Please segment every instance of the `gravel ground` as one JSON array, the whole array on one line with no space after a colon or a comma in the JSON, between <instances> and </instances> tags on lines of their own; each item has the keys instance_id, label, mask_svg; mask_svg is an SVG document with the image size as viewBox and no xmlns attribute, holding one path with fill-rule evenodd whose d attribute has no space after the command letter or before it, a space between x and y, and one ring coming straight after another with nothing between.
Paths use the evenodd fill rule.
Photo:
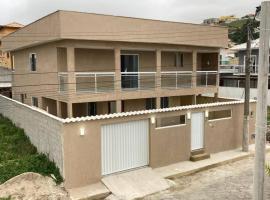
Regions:
<instances>
[{"instance_id":1,"label":"gravel ground","mask_svg":"<svg viewBox=\"0 0 270 200\"><path fill-rule=\"evenodd\" d=\"M173 188L154 195L149 196L143 199L145 200L154 200L158 199L167 200L225 200L252 200L252 191L253 173L254 159L255 158L251 157L246 159L222 166L205 171L200 172L196 174L180 178L174 180L176 184ZM266 176L265 199L270 199L270 177ZM267 162L270 162L270 153L267 156Z\"/></svg>"}]
</instances>

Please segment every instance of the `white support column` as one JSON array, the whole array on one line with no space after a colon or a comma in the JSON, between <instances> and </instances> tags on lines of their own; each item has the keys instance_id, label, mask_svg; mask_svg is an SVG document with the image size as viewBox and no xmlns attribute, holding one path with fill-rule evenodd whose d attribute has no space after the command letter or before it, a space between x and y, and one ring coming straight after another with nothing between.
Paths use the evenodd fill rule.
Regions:
<instances>
[{"instance_id":1,"label":"white support column","mask_svg":"<svg viewBox=\"0 0 270 200\"><path fill-rule=\"evenodd\" d=\"M156 50L156 89L160 89L161 87L161 50L157 49L159 50Z\"/></svg>"},{"instance_id":2,"label":"white support column","mask_svg":"<svg viewBox=\"0 0 270 200\"><path fill-rule=\"evenodd\" d=\"M75 68L75 51L74 47L67 47L67 64L68 80L68 84L67 86L69 97L72 93L73 95L76 91L76 85Z\"/></svg>"},{"instance_id":3,"label":"white support column","mask_svg":"<svg viewBox=\"0 0 270 200\"><path fill-rule=\"evenodd\" d=\"M57 116L61 118L62 116L61 106L61 102L59 101L55 102L57 103Z\"/></svg>"},{"instance_id":4,"label":"white support column","mask_svg":"<svg viewBox=\"0 0 270 200\"><path fill-rule=\"evenodd\" d=\"M115 92L121 92L121 52L120 48L115 48L114 51L115 67L115 81L114 85L115 89Z\"/></svg>"},{"instance_id":5,"label":"white support column","mask_svg":"<svg viewBox=\"0 0 270 200\"><path fill-rule=\"evenodd\" d=\"M114 51L115 67L115 76L114 81L115 79L114 85L114 89L116 93L121 93L121 62L121 49L119 48L115 48ZM122 103L121 99L117 99L119 100L116 100L116 112L118 113L122 112Z\"/></svg>"},{"instance_id":6,"label":"white support column","mask_svg":"<svg viewBox=\"0 0 270 200\"><path fill-rule=\"evenodd\" d=\"M161 59L161 50L159 49L157 50L156 51L156 81L155 88L156 86L155 90L158 91L161 89L161 64L162 66ZM159 109L160 108L161 100L160 96L157 95L156 98L156 109ZM156 94L158 93L157 91Z\"/></svg>"},{"instance_id":7,"label":"white support column","mask_svg":"<svg viewBox=\"0 0 270 200\"><path fill-rule=\"evenodd\" d=\"M67 112L68 118L72 118L73 116L73 107L72 103L67 103Z\"/></svg>"},{"instance_id":8,"label":"white support column","mask_svg":"<svg viewBox=\"0 0 270 200\"><path fill-rule=\"evenodd\" d=\"M197 87L197 52L198 51L194 50L192 52L192 85L194 88Z\"/></svg>"},{"instance_id":9,"label":"white support column","mask_svg":"<svg viewBox=\"0 0 270 200\"><path fill-rule=\"evenodd\" d=\"M161 108L160 104L161 106L161 98L160 97L156 97L156 109L160 109Z\"/></svg>"},{"instance_id":10,"label":"white support column","mask_svg":"<svg viewBox=\"0 0 270 200\"><path fill-rule=\"evenodd\" d=\"M117 100L116 103L116 111L117 113L121 113L122 111L122 101L121 100Z\"/></svg>"}]
</instances>

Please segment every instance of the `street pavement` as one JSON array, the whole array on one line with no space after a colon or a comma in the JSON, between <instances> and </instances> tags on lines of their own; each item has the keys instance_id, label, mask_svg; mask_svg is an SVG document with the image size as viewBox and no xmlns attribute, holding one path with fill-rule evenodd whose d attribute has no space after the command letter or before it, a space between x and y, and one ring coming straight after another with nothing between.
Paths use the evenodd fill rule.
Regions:
<instances>
[{"instance_id":1,"label":"street pavement","mask_svg":"<svg viewBox=\"0 0 270 200\"><path fill-rule=\"evenodd\" d=\"M174 187L168 190L149 196L145 197L144 200L154 200L158 199L167 200L230 200L252 200L253 184L253 177L254 157L250 157L243 160L232 163L218 167L205 171L200 172L189 176L179 178L174 180L175 184L176 183ZM266 174L265 180L266 184L265 189L265 199L270 199L270 178ZM270 154L267 154L266 162L270 163Z\"/></svg>"}]
</instances>

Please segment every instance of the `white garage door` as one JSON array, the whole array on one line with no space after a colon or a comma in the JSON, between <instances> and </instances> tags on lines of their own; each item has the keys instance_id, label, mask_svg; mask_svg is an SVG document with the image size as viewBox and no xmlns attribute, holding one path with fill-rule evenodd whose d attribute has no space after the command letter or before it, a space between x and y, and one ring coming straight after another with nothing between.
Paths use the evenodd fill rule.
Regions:
<instances>
[{"instance_id":1,"label":"white garage door","mask_svg":"<svg viewBox=\"0 0 270 200\"><path fill-rule=\"evenodd\" d=\"M102 175L106 175L117 172L139 167L145 166L149 164L149 124L148 120L142 120L138 121L135 121L124 123L105 125L102 126L101 131L101 143L102 147L101 151L102 155Z\"/></svg>"}]
</instances>

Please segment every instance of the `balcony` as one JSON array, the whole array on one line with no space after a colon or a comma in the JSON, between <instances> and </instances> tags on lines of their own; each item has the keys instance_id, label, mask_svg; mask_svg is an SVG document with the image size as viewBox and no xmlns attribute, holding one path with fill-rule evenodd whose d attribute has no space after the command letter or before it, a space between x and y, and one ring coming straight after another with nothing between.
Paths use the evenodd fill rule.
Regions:
<instances>
[{"instance_id":1,"label":"balcony","mask_svg":"<svg viewBox=\"0 0 270 200\"><path fill-rule=\"evenodd\" d=\"M79 73L75 73L76 83L76 91L79 92L92 92L96 93L105 92L110 92L114 91L115 73L113 72L77 72Z\"/></svg>"},{"instance_id":2,"label":"balcony","mask_svg":"<svg viewBox=\"0 0 270 200\"><path fill-rule=\"evenodd\" d=\"M216 86L217 84L217 71L197 71L197 78L196 76L197 82L197 87L201 87Z\"/></svg>"},{"instance_id":3,"label":"balcony","mask_svg":"<svg viewBox=\"0 0 270 200\"><path fill-rule=\"evenodd\" d=\"M187 88L191 88L192 86L192 71L164 71L162 72L161 73L161 86L162 88L173 89Z\"/></svg>"},{"instance_id":4,"label":"balcony","mask_svg":"<svg viewBox=\"0 0 270 200\"><path fill-rule=\"evenodd\" d=\"M161 85L157 85L156 79L157 79L156 72L121 72L121 91L134 91L155 90L156 88L167 89L189 89L194 88L192 71L162 71L160 75ZM58 73L59 85L59 91L61 92L68 91L68 84L72 85L75 84L75 89L77 93L102 93L115 92L116 88L115 87L115 72L74 72L75 79L75 83L68 83L68 77L69 73L65 72ZM197 75L194 79L196 79L197 83L196 87L208 87L217 85L217 71L197 71Z\"/></svg>"},{"instance_id":5,"label":"balcony","mask_svg":"<svg viewBox=\"0 0 270 200\"><path fill-rule=\"evenodd\" d=\"M156 86L156 72L121 72L121 84L122 90L154 90Z\"/></svg>"},{"instance_id":6,"label":"balcony","mask_svg":"<svg viewBox=\"0 0 270 200\"><path fill-rule=\"evenodd\" d=\"M230 74L240 75L245 73L245 65L221 65L220 68L220 73L227 74L225 73ZM250 72L253 76L254 75L258 74L258 66L256 65L251 65L250 68ZM270 73L270 69L269 67L269 71Z\"/></svg>"}]
</instances>

